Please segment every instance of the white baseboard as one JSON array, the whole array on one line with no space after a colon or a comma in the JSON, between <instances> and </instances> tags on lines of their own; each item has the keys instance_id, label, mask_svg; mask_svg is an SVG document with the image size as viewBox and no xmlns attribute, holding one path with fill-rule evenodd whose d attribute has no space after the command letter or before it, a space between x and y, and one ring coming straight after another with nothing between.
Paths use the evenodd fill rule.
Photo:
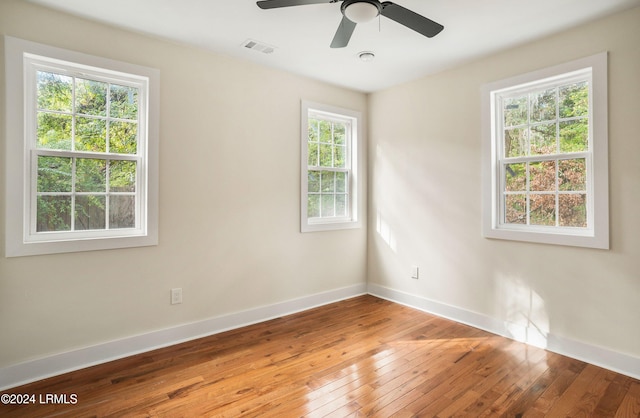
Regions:
<instances>
[{"instance_id":1,"label":"white baseboard","mask_svg":"<svg viewBox=\"0 0 640 418\"><path fill-rule=\"evenodd\" d=\"M147 333L54 355L18 364L0 368L0 390L4 390L49 377L168 346L245 326L357 296L366 294L366 284L362 283L283 302L205 320Z\"/></svg>"},{"instance_id":2,"label":"white baseboard","mask_svg":"<svg viewBox=\"0 0 640 418\"><path fill-rule=\"evenodd\" d=\"M367 287L367 292L372 295L414 308L508 338L543 348L547 350L629 376L636 379L640 379L640 358L621 353L549 333L545 335L543 339L536 337L527 339L520 336L533 335L528 330L510 323L509 324L491 317L444 304L419 296L399 291L375 284L369 283Z\"/></svg>"}]
</instances>

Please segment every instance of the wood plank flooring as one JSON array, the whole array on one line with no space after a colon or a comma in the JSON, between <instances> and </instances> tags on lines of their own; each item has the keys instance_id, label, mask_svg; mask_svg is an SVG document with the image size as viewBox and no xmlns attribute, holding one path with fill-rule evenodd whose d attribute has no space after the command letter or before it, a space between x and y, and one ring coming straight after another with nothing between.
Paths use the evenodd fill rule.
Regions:
<instances>
[{"instance_id":1,"label":"wood plank flooring","mask_svg":"<svg viewBox=\"0 0 640 418\"><path fill-rule=\"evenodd\" d=\"M227 417L493 417L640 417L640 381L613 372L370 296L362 296L311 310L51 378L2 392L36 395L36 405L0 405L0 417L124 417L197 417L204 416ZM40 403L48 394L78 396L75 404Z\"/></svg>"}]
</instances>

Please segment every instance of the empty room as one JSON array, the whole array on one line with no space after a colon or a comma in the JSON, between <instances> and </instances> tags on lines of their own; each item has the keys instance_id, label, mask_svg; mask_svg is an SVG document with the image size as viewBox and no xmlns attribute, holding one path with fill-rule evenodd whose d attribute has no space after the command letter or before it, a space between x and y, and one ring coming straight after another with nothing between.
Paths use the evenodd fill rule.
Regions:
<instances>
[{"instance_id":1,"label":"empty room","mask_svg":"<svg viewBox=\"0 0 640 418\"><path fill-rule=\"evenodd\" d=\"M373 417L640 417L640 129L635 124L640 115L640 0L393 0L0 0L0 417L92 416Z\"/></svg>"}]
</instances>

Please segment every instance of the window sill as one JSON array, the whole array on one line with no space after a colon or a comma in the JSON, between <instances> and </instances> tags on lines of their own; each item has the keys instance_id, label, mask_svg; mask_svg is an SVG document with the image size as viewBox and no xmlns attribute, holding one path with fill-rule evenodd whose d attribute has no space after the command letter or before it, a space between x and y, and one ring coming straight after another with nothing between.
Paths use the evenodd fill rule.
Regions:
<instances>
[{"instance_id":1,"label":"window sill","mask_svg":"<svg viewBox=\"0 0 640 418\"><path fill-rule=\"evenodd\" d=\"M307 223L302 225L301 232L305 233L308 232L331 231L333 230L356 229L361 227L361 222L357 221L353 221L337 220L333 221L329 220L315 221L315 222L311 220Z\"/></svg>"},{"instance_id":2,"label":"window sill","mask_svg":"<svg viewBox=\"0 0 640 418\"><path fill-rule=\"evenodd\" d=\"M525 230L511 229L495 227L487 227L483 232L483 236L487 238L546 244L592 248L601 249L609 249L609 244L608 235L600 236L596 235L593 231L565 232L556 232L552 233L546 232L542 229L533 230L529 229Z\"/></svg>"}]
</instances>

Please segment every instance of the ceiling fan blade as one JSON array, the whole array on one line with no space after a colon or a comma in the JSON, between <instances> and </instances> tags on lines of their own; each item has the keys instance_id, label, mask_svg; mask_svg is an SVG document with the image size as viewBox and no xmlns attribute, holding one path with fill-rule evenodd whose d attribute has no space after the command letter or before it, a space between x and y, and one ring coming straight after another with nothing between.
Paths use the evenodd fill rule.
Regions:
<instances>
[{"instance_id":1,"label":"ceiling fan blade","mask_svg":"<svg viewBox=\"0 0 640 418\"><path fill-rule=\"evenodd\" d=\"M331 48L342 48L347 46L355 28L356 24L344 16L343 17L338 28L331 44Z\"/></svg>"},{"instance_id":2,"label":"ceiling fan blade","mask_svg":"<svg viewBox=\"0 0 640 418\"><path fill-rule=\"evenodd\" d=\"M386 17L399 23L425 36L430 38L441 32L444 28L444 26L410 10L388 1L382 3L382 9L381 14Z\"/></svg>"},{"instance_id":3,"label":"ceiling fan blade","mask_svg":"<svg viewBox=\"0 0 640 418\"><path fill-rule=\"evenodd\" d=\"M331 3L335 1L329 0L263 0L261 1L257 1L257 5L262 9L268 9L286 7L302 5L316 4L325 3Z\"/></svg>"}]
</instances>

